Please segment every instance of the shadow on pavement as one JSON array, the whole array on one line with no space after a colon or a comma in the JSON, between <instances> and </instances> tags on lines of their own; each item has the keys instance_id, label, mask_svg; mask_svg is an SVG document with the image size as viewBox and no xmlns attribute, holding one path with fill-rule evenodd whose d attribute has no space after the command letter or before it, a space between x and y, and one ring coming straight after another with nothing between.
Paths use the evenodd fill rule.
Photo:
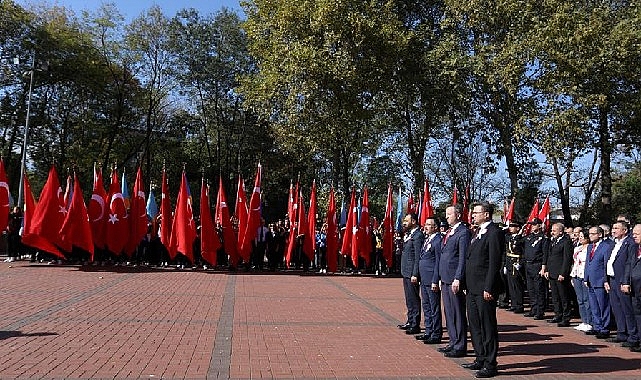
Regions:
<instances>
[{"instance_id":1,"label":"shadow on pavement","mask_svg":"<svg viewBox=\"0 0 641 380\"><path fill-rule=\"evenodd\" d=\"M515 363L507 365L499 365L499 370L501 375L521 376L547 374L562 373L580 374L582 373L586 374L613 373L619 371L628 371L641 368L641 359L625 359L614 357L599 356L581 357L569 357L565 357L551 358L547 358L537 361L522 363ZM560 352L560 354L571 354L564 352ZM564 347L557 347L561 349Z\"/></svg>"},{"instance_id":2,"label":"shadow on pavement","mask_svg":"<svg viewBox=\"0 0 641 380\"><path fill-rule=\"evenodd\" d=\"M45 336L55 336L59 334L52 332L47 332L29 333L25 334L20 331L0 331L0 340L1 340L18 337L24 337Z\"/></svg>"}]
</instances>

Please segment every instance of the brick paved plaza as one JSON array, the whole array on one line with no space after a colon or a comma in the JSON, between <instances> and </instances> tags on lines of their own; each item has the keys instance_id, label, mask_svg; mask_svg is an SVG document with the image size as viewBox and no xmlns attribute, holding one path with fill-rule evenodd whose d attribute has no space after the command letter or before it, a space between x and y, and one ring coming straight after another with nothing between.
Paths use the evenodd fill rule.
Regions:
<instances>
[{"instance_id":1,"label":"brick paved plaza","mask_svg":"<svg viewBox=\"0 0 641 380\"><path fill-rule=\"evenodd\" d=\"M109 379L143 378L150 379L272 379L366 379L473 378L474 373L459 367L474 358L448 359L436 351L437 346L424 345L396 328L404 319L404 301L400 278L338 275L305 275L295 272L266 274L228 273L184 270L107 267L55 266L21 262L0 263L0 378ZM617 378L638 379L641 375L641 356L615 344L601 341L570 328L565 329L500 310L498 316L500 327L499 378L569 378L584 379Z\"/></svg>"}]
</instances>

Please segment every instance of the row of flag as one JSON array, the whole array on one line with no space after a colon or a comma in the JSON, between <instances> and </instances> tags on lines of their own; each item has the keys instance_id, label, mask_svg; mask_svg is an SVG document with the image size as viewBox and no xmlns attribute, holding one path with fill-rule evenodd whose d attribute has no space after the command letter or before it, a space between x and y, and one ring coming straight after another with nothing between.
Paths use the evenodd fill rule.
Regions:
<instances>
[{"instance_id":1,"label":"row of flag","mask_svg":"<svg viewBox=\"0 0 641 380\"><path fill-rule=\"evenodd\" d=\"M526 221L522 228L522 234L526 235L530 233L531 227L530 223L536 218L542 221L543 228L542 231L546 235L550 230L550 204L549 195L547 195L541 206L539 198L535 199L534 203ZM515 200L513 197L509 205L504 204L504 216L503 220L505 224L516 221L514 208Z\"/></svg>"}]
</instances>

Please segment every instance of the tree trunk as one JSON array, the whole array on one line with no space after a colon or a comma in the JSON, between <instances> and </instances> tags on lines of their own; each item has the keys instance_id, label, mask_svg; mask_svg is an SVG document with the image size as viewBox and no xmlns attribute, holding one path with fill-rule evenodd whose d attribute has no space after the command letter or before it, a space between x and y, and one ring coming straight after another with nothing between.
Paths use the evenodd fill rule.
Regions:
<instances>
[{"instance_id":1,"label":"tree trunk","mask_svg":"<svg viewBox=\"0 0 641 380\"><path fill-rule=\"evenodd\" d=\"M601 173L601 185L602 207L601 214L599 218L600 223L610 223L612 218L612 207L611 203L612 189L611 164L611 159L612 145L611 147L608 119L608 113L606 109L599 109L599 143L601 163L600 165Z\"/></svg>"}]
</instances>

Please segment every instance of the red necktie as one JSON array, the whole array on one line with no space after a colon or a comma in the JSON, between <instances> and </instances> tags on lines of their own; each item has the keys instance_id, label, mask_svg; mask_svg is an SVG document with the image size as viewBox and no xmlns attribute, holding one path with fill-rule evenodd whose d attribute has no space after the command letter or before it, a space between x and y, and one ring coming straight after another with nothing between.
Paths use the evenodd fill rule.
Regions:
<instances>
[{"instance_id":1,"label":"red necktie","mask_svg":"<svg viewBox=\"0 0 641 380\"><path fill-rule=\"evenodd\" d=\"M590 254L590 260L592 260L594 256L597 245L595 244L593 244Z\"/></svg>"},{"instance_id":2,"label":"red necktie","mask_svg":"<svg viewBox=\"0 0 641 380\"><path fill-rule=\"evenodd\" d=\"M447 230L445 236L443 240L443 245L445 245L446 244L451 232L451 228L447 228L449 229Z\"/></svg>"}]
</instances>

